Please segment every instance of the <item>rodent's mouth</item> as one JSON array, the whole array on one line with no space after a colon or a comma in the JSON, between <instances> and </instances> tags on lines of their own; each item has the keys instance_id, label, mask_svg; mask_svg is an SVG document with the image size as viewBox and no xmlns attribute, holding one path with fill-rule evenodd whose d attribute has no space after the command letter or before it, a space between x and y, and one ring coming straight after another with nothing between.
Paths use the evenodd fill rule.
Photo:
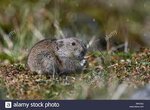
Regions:
<instances>
[{"instance_id":1,"label":"rodent's mouth","mask_svg":"<svg viewBox=\"0 0 150 110\"><path fill-rule=\"evenodd\" d=\"M79 61L80 59L80 61L84 59L84 55L80 55L76 58L78 58Z\"/></svg>"},{"instance_id":2,"label":"rodent's mouth","mask_svg":"<svg viewBox=\"0 0 150 110\"><path fill-rule=\"evenodd\" d=\"M86 52L84 51L82 51L78 57L79 60L83 60Z\"/></svg>"}]
</instances>

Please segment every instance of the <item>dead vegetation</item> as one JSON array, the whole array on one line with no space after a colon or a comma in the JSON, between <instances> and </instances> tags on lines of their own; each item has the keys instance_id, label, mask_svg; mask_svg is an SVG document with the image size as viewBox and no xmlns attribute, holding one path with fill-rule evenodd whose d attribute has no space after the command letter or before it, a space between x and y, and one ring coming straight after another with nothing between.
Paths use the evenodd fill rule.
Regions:
<instances>
[{"instance_id":1,"label":"dead vegetation","mask_svg":"<svg viewBox=\"0 0 150 110\"><path fill-rule=\"evenodd\" d=\"M41 75L34 73L30 72L25 66L20 64L6 65L0 67L0 79L1 83L0 85L1 89L0 91L4 91L4 96L2 96L3 98L8 99L96 99L94 98L111 99L113 96L113 92L115 93L116 90L119 85L124 83L128 85L127 87L124 91L123 93L127 93L125 92L129 90L127 88L132 88L130 87L136 88L145 85L150 82L150 51L148 48L144 48L139 52L131 54L119 53L111 55L110 54L102 53L107 55L104 55L109 58L109 62L108 63L108 59L103 59L104 61L102 62L102 56L100 52L90 53L87 55L88 57L87 59L89 63L87 67L83 72L79 74L79 73L69 75L57 76L51 76ZM127 95L126 98L128 97Z\"/></svg>"}]
</instances>

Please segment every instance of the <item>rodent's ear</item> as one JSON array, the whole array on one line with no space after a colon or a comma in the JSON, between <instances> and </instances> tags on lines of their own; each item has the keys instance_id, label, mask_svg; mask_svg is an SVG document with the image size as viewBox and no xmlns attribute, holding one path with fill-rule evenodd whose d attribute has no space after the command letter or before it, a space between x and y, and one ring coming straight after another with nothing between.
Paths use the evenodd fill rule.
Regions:
<instances>
[{"instance_id":1,"label":"rodent's ear","mask_svg":"<svg viewBox=\"0 0 150 110\"><path fill-rule=\"evenodd\" d=\"M62 47L64 44L64 42L60 40L61 41L57 41L56 43L58 48Z\"/></svg>"},{"instance_id":2,"label":"rodent's ear","mask_svg":"<svg viewBox=\"0 0 150 110\"><path fill-rule=\"evenodd\" d=\"M52 42L56 41L58 39L51 39Z\"/></svg>"}]
</instances>

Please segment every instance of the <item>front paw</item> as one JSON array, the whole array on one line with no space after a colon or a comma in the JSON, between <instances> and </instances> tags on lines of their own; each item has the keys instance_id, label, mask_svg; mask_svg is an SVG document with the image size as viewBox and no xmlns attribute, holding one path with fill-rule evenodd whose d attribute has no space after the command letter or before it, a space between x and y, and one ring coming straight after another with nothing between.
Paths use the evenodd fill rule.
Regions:
<instances>
[{"instance_id":1,"label":"front paw","mask_svg":"<svg viewBox=\"0 0 150 110\"><path fill-rule=\"evenodd\" d=\"M81 66L84 67L88 64L87 60L83 59L80 63Z\"/></svg>"}]
</instances>

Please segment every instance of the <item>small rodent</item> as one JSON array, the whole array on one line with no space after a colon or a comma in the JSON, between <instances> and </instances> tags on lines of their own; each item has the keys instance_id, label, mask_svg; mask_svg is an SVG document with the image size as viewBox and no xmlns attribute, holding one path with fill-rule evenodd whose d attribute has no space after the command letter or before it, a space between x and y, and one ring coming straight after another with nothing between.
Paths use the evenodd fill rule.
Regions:
<instances>
[{"instance_id":1,"label":"small rodent","mask_svg":"<svg viewBox=\"0 0 150 110\"><path fill-rule=\"evenodd\" d=\"M72 38L66 38L55 40L46 39L39 42L34 45L30 51L29 55L28 56L27 64L29 68L31 71L39 73L54 74L59 73L57 74L71 73L78 72L82 70L83 69L83 65L81 63L83 60L87 50L86 45L80 40L76 38L70 37Z\"/></svg>"}]
</instances>

